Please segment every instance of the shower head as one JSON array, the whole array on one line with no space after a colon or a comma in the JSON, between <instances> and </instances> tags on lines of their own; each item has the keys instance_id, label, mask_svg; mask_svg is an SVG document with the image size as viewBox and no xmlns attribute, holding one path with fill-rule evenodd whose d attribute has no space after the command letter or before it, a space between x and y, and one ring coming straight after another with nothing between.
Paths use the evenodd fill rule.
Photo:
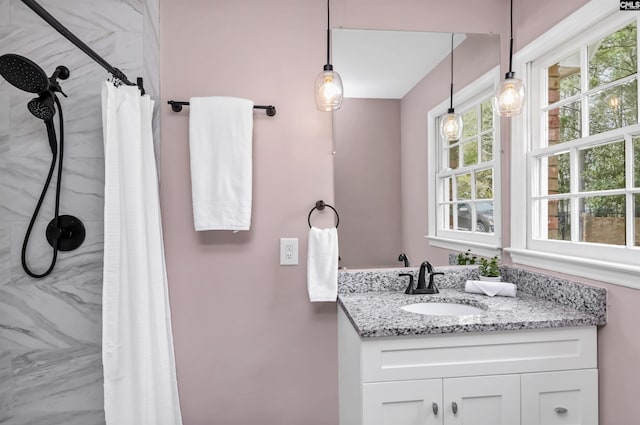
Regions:
<instances>
[{"instance_id":1,"label":"shower head","mask_svg":"<svg viewBox=\"0 0 640 425\"><path fill-rule=\"evenodd\" d=\"M4 79L17 88L27 92L41 94L49 89L49 80L43 69L32 61L22 56L14 54L5 54L0 57L0 74Z\"/></svg>"},{"instance_id":2,"label":"shower head","mask_svg":"<svg viewBox=\"0 0 640 425\"><path fill-rule=\"evenodd\" d=\"M30 101L27 106L29 111L37 118L44 120L51 120L55 114L53 94L49 92L44 92L44 93Z\"/></svg>"}]
</instances>

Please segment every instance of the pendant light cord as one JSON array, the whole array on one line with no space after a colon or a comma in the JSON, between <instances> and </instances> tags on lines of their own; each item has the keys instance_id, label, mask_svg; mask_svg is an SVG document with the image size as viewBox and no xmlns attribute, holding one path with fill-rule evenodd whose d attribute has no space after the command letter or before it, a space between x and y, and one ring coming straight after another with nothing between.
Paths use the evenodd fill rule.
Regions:
<instances>
[{"instance_id":1,"label":"pendant light cord","mask_svg":"<svg viewBox=\"0 0 640 425\"><path fill-rule=\"evenodd\" d=\"M450 104L449 113L453 112L453 99L452 101L453 95L453 55L454 37L454 33L452 33L451 36L451 55L450 53L451 59L451 74L450 95Z\"/></svg>"},{"instance_id":2,"label":"pendant light cord","mask_svg":"<svg viewBox=\"0 0 640 425\"><path fill-rule=\"evenodd\" d=\"M513 0L511 0L510 3L510 45L509 66L509 74L512 74L512 68L513 46Z\"/></svg>"},{"instance_id":3,"label":"pendant light cord","mask_svg":"<svg viewBox=\"0 0 640 425\"><path fill-rule=\"evenodd\" d=\"M329 66L330 62L330 0L327 0L327 62L326 62Z\"/></svg>"}]
</instances>

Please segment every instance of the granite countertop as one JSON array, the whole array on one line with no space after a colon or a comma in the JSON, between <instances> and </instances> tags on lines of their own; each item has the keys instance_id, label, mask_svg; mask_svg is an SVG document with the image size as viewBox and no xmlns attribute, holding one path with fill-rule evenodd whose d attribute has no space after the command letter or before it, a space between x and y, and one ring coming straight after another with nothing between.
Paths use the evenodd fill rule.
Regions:
<instances>
[{"instance_id":1,"label":"granite countertop","mask_svg":"<svg viewBox=\"0 0 640 425\"><path fill-rule=\"evenodd\" d=\"M339 294L339 302L351 322L361 337L376 337L449 333L494 331L579 326L593 326L599 324L597 317L557 303L520 292L517 297L492 297L464 292L458 289L441 289L438 295L407 295L403 293L384 291L344 294ZM405 305L423 302L450 302L467 304L486 309L485 314L454 316L433 316L407 312L400 308Z\"/></svg>"},{"instance_id":2,"label":"granite countertop","mask_svg":"<svg viewBox=\"0 0 640 425\"><path fill-rule=\"evenodd\" d=\"M446 272L438 281L440 293L433 295L405 295L406 279L399 277L399 272L415 273L418 269L357 270L340 272L339 277L339 303L359 335L364 338L375 337L531 329L606 325L606 293L604 289L509 267L502 269L503 275L518 286L517 297L492 297L464 292L464 281L477 278L477 268L463 267L441 267L436 270ZM486 309L484 314L452 316L432 316L408 312L400 308L405 305L423 302L448 302L467 304Z\"/></svg>"}]
</instances>

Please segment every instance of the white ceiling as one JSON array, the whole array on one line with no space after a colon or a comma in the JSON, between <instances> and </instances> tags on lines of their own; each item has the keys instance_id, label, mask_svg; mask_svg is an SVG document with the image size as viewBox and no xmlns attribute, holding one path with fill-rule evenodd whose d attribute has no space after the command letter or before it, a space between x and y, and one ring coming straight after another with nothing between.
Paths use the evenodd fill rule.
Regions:
<instances>
[{"instance_id":1,"label":"white ceiling","mask_svg":"<svg viewBox=\"0 0 640 425\"><path fill-rule=\"evenodd\" d=\"M332 29L332 64L343 80L345 98L365 98L400 99L440 62L449 55L451 47L451 33L338 29ZM456 47L466 38L466 34L454 34L454 47Z\"/></svg>"}]
</instances>

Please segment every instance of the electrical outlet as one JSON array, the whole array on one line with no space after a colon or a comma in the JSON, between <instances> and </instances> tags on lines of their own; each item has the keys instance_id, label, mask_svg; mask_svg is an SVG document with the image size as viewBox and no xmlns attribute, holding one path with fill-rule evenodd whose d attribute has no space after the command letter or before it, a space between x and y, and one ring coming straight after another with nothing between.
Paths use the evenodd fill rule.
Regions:
<instances>
[{"instance_id":1,"label":"electrical outlet","mask_svg":"<svg viewBox=\"0 0 640 425\"><path fill-rule=\"evenodd\" d=\"M280 238L280 265L298 265L298 238Z\"/></svg>"}]
</instances>

